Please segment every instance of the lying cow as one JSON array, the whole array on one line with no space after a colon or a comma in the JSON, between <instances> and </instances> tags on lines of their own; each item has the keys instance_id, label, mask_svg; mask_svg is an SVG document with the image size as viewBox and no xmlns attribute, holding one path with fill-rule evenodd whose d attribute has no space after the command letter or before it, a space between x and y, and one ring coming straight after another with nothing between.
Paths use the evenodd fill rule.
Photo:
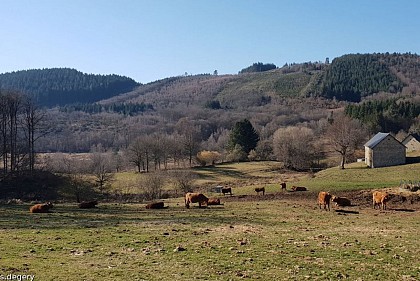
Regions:
<instances>
[{"instance_id":1,"label":"lying cow","mask_svg":"<svg viewBox=\"0 0 420 281\"><path fill-rule=\"evenodd\" d=\"M163 209L164 207L164 202L153 202L148 204L144 207L147 209Z\"/></svg>"},{"instance_id":2,"label":"lying cow","mask_svg":"<svg viewBox=\"0 0 420 281\"><path fill-rule=\"evenodd\" d=\"M298 186L292 186L292 191L307 191L307 188L306 187Z\"/></svg>"},{"instance_id":3,"label":"lying cow","mask_svg":"<svg viewBox=\"0 0 420 281\"><path fill-rule=\"evenodd\" d=\"M385 210L387 201L389 201L390 197L386 192L376 191L374 191L373 194L373 207L375 210L376 206L379 206L379 209Z\"/></svg>"},{"instance_id":4,"label":"lying cow","mask_svg":"<svg viewBox=\"0 0 420 281\"><path fill-rule=\"evenodd\" d=\"M203 204L208 205L208 203L209 199L204 195L201 193L186 193L185 198L185 205L188 209L189 208L191 203L199 203L199 207L203 206L201 205Z\"/></svg>"},{"instance_id":5,"label":"lying cow","mask_svg":"<svg viewBox=\"0 0 420 281\"><path fill-rule=\"evenodd\" d=\"M255 193L256 191L258 195L261 191L264 196L265 194L265 187L260 187L262 188L255 188Z\"/></svg>"},{"instance_id":6,"label":"lying cow","mask_svg":"<svg viewBox=\"0 0 420 281\"><path fill-rule=\"evenodd\" d=\"M280 184L281 188L282 191L286 191L286 182L283 182Z\"/></svg>"},{"instance_id":7,"label":"lying cow","mask_svg":"<svg viewBox=\"0 0 420 281\"><path fill-rule=\"evenodd\" d=\"M31 206L29 210L31 214L32 213L49 213L51 208L53 208L53 204L50 202L49 202L42 204L38 204Z\"/></svg>"},{"instance_id":8,"label":"lying cow","mask_svg":"<svg viewBox=\"0 0 420 281\"><path fill-rule=\"evenodd\" d=\"M232 195L232 189L229 187L225 188L222 188L221 191L223 194L224 195L228 193L231 195Z\"/></svg>"},{"instance_id":9,"label":"lying cow","mask_svg":"<svg viewBox=\"0 0 420 281\"><path fill-rule=\"evenodd\" d=\"M208 203L207 201L207 205L221 205L220 199L218 198L209 198Z\"/></svg>"},{"instance_id":10,"label":"lying cow","mask_svg":"<svg viewBox=\"0 0 420 281\"><path fill-rule=\"evenodd\" d=\"M342 206L340 207L347 206L351 206L351 202L348 198L342 197L332 196L331 201L336 203L334 204L337 206Z\"/></svg>"},{"instance_id":11,"label":"lying cow","mask_svg":"<svg viewBox=\"0 0 420 281\"><path fill-rule=\"evenodd\" d=\"M90 201L82 202L78 204L78 207L82 209L87 209L96 208L96 205L98 205L98 203L95 199L94 201Z\"/></svg>"},{"instance_id":12,"label":"lying cow","mask_svg":"<svg viewBox=\"0 0 420 281\"><path fill-rule=\"evenodd\" d=\"M330 211L330 201L332 196L327 192L321 191L318 196L318 203L320 210L322 205L324 209Z\"/></svg>"}]
</instances>

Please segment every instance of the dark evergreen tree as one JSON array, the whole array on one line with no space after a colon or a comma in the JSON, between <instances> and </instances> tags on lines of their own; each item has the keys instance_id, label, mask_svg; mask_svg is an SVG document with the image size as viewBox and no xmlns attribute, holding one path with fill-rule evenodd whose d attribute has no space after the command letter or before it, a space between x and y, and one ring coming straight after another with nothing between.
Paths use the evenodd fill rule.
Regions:
<instances>
[{"instance_id":1,"label":"dark evergreen tree","mask_svg":"<svg viewBox=\"0 0 420 281\"><path fill-rule=\"evenodd\" d=\"M229 147L232 151L237 145L241 146L243 150L247 155L252 149L255 149L258 143L259 139L259 135L255 130L251 123L248 119L244 119L244 120L237 122L232 130L230 134Z\"/></svg>"},{"instance_id":2,"label":"dark evergreen tree","mask_svg":"<svg viewBox=\"0 0 420 281\"><path fill-rule=\"evenodd\" d=\"M271 70L276 69L276 65L271 63L266 64L259 62L258 63L254 63L254 64L246 68L242 69L239 73L247 73L258 72L262 72Z\"/></svg>"}]
</instances>

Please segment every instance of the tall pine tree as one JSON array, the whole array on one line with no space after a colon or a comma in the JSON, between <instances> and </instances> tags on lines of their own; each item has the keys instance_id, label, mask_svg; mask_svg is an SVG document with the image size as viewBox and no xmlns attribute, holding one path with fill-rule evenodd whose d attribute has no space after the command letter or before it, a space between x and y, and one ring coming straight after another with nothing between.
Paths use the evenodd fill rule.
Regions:
<instances>
[{"instance_id":1,"label":"tall pine tree","mask_svg":"<svg viewBox=\"0 0 420 281\"><path fill-rule=\"evenodd\" d=\"M256 147L259 140L259 136L252 125L248 119L244 119L244 120L237 122L232 130L230 134L229 147L232 151L236 145L240 145L243 151L248 155L249 152Z\"/></svg>"}]
</instances>

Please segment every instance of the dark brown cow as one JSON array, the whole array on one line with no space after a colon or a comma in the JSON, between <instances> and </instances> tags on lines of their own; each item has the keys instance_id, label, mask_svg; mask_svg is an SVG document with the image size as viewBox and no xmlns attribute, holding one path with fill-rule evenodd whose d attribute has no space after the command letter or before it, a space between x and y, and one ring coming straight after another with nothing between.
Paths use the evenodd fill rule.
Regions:
<instances>
[{"instance_id":1,"label":"dark brown cow","mask_svg":"<svg viewBox=\"0 0 420 281\"><path fill-rule=\"evenodd\" d=\"M38 204L31 206L29 210L31 214L32 213L49 213L51 208L53 208L53 204L50 202L49 202L42 204Z\"/></svg>"},{"instance_id":2,"label":"dark brown cow","mask_svg":"<svg viewBox=\"0 0 420 281\"><path fill-rule=\"evenodd\" d=\"M255 188L255 193L256 191L258 195L261 191L264 196L265 194L265 187L260 187L262 188Z\"/></svg>"},{"instance_id":3,"label":"dark brown cow","mask_svg":"<svg viewBox=\"0 0 420 281\"><path fill-rule=\"evenodd\" d=\"M322 205L324 209L329 211L330 209L330 204L331 196L328 192L320 191L318 197L318 203L320 210Z\"/></svg>"},{"instance_id":4,"label":"dark brown cow","mask_svg":"<svg viewBox=\"0 0 420 281\"><path fill-rule=\"evenodd\" d=\"M292 186L292 190L295 191L307 191L307 188L306 187L298 186Z\"/></svg>"},{"instance_id":5,"label":"dark brown cow","mask_svg":"<svg viewBox=\"0 0 420 281\"><path fill-rule=\"evenodd\" d=\"M281 186L281 190L284 191L286 190L286 182L283 182L279 185Z\"/></svg>"},{"instance_id":6,"label":"dark brown cow","mask_svg":"<svg viewBox=\"0 0 420 281\"><path fill-rule=\"evenodd\" d=\"M331 201L334 202L335 202L336 206L351 206L351 202L348 198L342 197L332 196Z\"/></svg>"},{"instance_id":7,"label":"dark brown cow","mask_svg":"<svg viewBox=\"0 0 420 281\"><path fill-rule=\"evenodd\" d=\"M375 210L376 206L379 206L379 209L385 210L387 201L389 201L390 197L388 193L379 191L374 191L373 194L373 207Z\"/></svg>"},{"instance_id":8,"label":"dark brown cow","mask_svg":"<svg viewBox=\"0 0 420 281\"><path fill-rule=\"evenodd\" d=\"M163 209L164 207L164 202L153 202L148 204L144 207L147 209Z\"/></svg>"},{"instance_id":9,"label":"dark brown cow","mask_svg":"<svg viewBox=\"0 0 420 281\"><path fill-rule=\"evenodd\" d=\"M94 201L88 201L79 203L78 206L79 208L86 209L96 208L96 205L98 205L98 203L95 199Z\"/></svg>"},{"instance_id":10,"label":"dark brown cow","mask_svg":"<svg viewBox=\"0 0 420 281\"><path fill-rule=\"evenodd\" d=\"M218 198L209 198L207 205L221 205L220 199Z\"/></svg>"},{"instance_id":11,"label":"dark brown cow","mask_svg":"<svg viewBox=\"0 0 420 281\"><path fill-rule=\"evenodd\" d=\"M229 187L225 187L227 188L222 188L221 191L223 194L224 195L228 193L231 195L232 195L232 189Z\"/></svg>"},{"instance_id":12,"label":"dark brown cow","mask_svg":"<svg viewBox=\"0 0 420 281\"><path fill-rule=\"evenodd\" d=\"M186 193L185 198L185 205L188 209L189 208L191 203L199 203L199 207L201 207L204 202L206 206L208 203L209 199L204 195L201 193Z\"/></svg>"}]
</instances>

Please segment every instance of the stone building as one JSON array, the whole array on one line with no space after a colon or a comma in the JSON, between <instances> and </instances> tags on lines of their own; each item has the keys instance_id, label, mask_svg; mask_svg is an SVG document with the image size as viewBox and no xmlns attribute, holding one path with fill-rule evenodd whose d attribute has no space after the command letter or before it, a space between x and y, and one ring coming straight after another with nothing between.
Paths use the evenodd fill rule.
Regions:
<instances>
[{"instance_id":1,"label":"stone building","mask_svg":"<svg viewBox=\"0 0 420 281\"><path fill-rule=\"evenodd\" d=\"M406 163L406 147L389 133L377 133L374 137L369 140L365 145L365 161L368 166L372 168L391 166L400 165Z\"/></svg>"},{"instance_id":2,"label":"stone building","mask_svg":"<svg viewBox=\"0 0 420 281\"><path fill-rule=\"evenodd\" d=\"M402 142L407 148L407 152L418 151L420 151L420 135L418 134L409 134Z\"/></svg>"}]
</instances>

